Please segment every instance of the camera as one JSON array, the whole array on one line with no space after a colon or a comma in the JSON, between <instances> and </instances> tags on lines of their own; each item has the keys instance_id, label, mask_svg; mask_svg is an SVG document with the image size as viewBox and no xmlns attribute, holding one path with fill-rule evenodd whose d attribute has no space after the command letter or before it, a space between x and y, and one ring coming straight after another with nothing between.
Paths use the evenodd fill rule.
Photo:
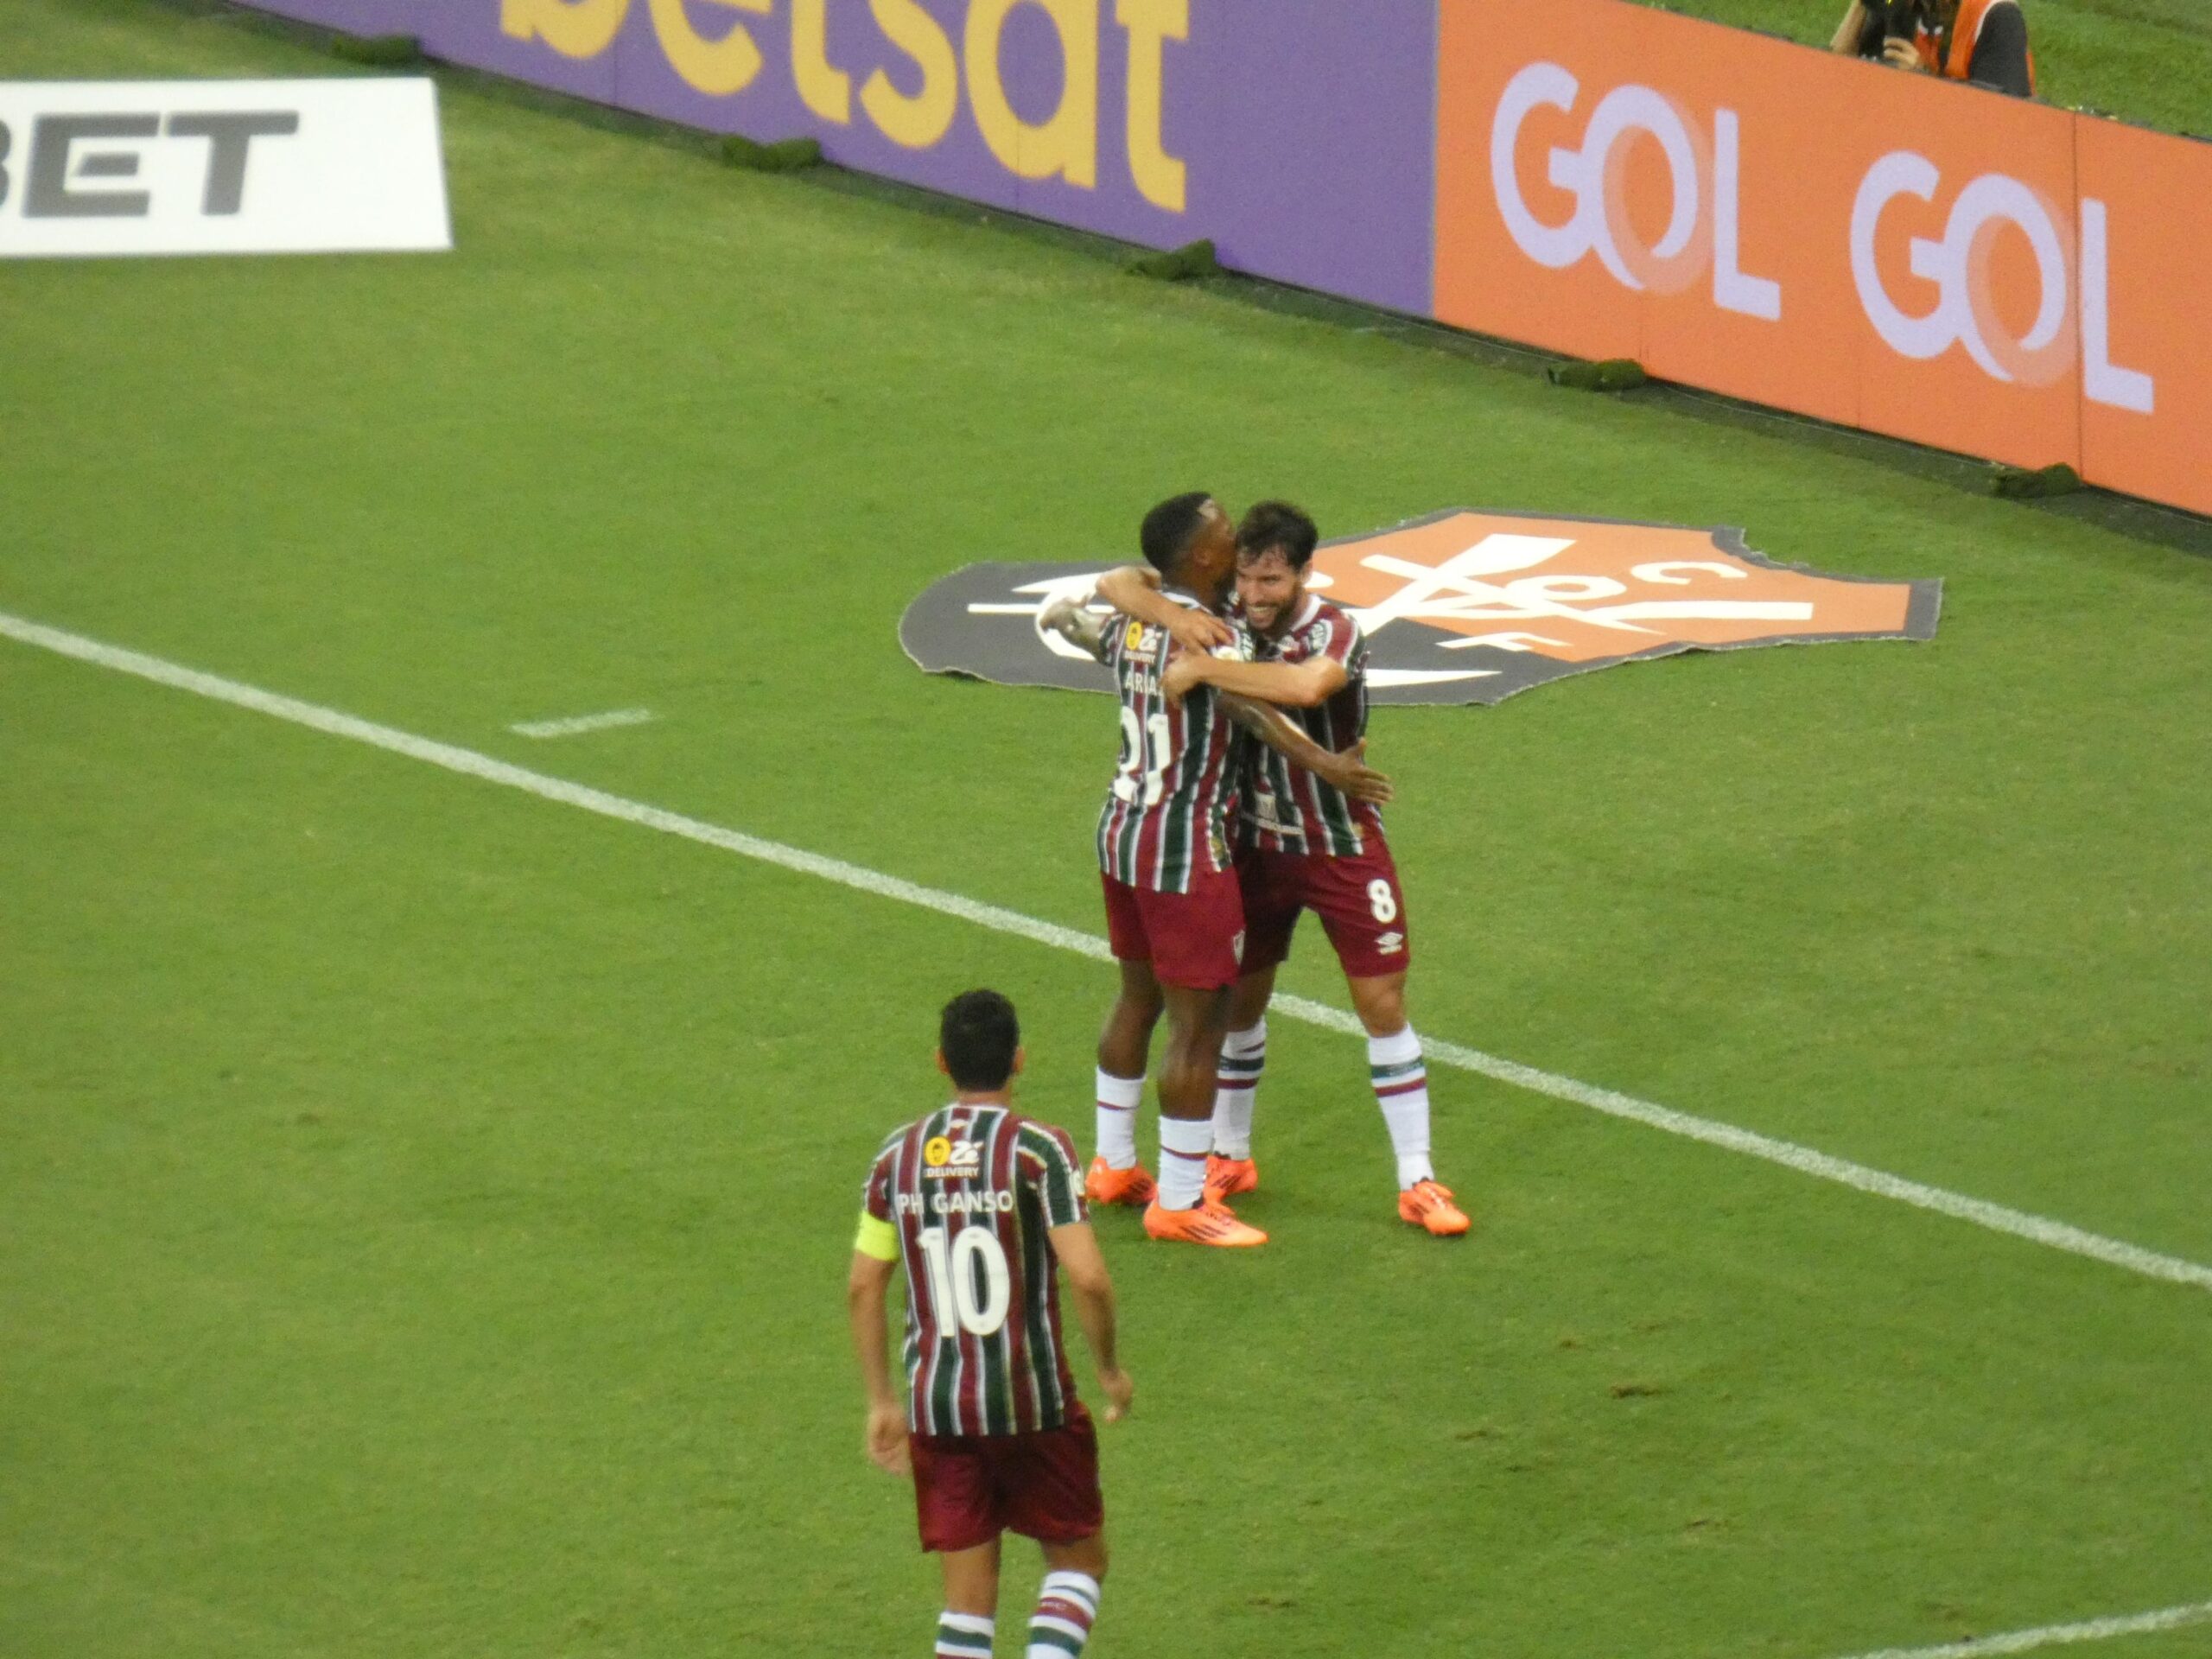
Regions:
<instances>
[{"instance_id":1,"label":"camera","mask_svg":"<svg viewBox=\"0 0 2212 1659\"><path fill-rule=\"evenodd\" d=\"M1864 0L1866 19L1859 44L1859 55L1872 58L1882 57L1885 42L1891 40L1914 41L1927 17L1923 0Z\"/></svg>"}]
</instances>

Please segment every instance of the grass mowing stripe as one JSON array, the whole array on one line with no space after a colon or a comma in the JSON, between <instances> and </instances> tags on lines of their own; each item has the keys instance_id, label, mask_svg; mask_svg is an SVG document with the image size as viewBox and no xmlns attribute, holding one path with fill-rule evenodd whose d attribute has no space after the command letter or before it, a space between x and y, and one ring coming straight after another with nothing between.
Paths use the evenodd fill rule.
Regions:
<instances>
[{"instance_id":1,"label":"grass mowing stripe","mask_svg":"<svg viewBox=\"0 0 2212 1659\"><path fill-rule=\"evenodd\" d=\"M1112 960L1106 941L1071 929L504 762L491 757L1 613L0 634L45 650L264 714L620 821L652 829L1098 960ZM1429 1058L1456 1068L2046 1246L2153 1278L2212 1290L2212 1268L1983 1200L1910 1180L1802 1147L1435 1039L1423 1038ZM1365 1036L1353 1014L1304 998L1287 995L1275 998L1272 1008L1296 1020L1347 1034Z\"/></svg>"},{"instance_id":2,"label":"grass mowing stripe","mask_svg":"<svg viewBox=\"0 0 2212 1659\"><path fill-rule=\"evenodd\" d=\"M1855 1656L1853 1659L1975 1659L1980 1656L2014 1654L2045 1647L2171 1630L2212 1621L2212 1602L2203 1602L2137 1615L2109 1618L2063 1625L2048 1626L1932 1647L1888 1649Z\"/></svg>"}]
</instances>

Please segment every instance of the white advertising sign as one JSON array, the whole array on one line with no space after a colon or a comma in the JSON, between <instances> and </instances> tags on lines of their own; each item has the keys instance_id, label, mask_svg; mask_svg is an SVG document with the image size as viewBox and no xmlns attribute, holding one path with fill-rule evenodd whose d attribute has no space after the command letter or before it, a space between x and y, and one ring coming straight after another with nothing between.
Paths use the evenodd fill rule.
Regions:
<instances>
[{"instance_id":1,"label":"white advertising sign","mask_svg":"<svg viewBox=\"0 0 2212 1659\"><path fill-rule=\"evenodd\" d=\"M452 247L434 82L427 79L362 78L296 80L147 82L0 82L0 257L440 251Z\"/></svg>"}]
</instances>

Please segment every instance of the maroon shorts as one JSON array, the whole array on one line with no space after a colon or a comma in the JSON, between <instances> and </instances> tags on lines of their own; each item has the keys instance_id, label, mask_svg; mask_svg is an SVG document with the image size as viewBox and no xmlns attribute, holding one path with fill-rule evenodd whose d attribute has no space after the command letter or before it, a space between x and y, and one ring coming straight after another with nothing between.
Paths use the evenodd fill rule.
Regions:
<instances>
[{"instance_id":1,"label":"maroon shorts","mask_svg":"<svg viewBox=\"0 0 2212 1659\"><path fill-rule=\"evenodd\" d=\"M1176 894L1135 887L1102 874L1111 949L1116 959L1149 962L1157 980L1166 985L1210 990L1229 986L1237 978L1245 925L1237 876L1229 871L1193 873L1187 893Z\"/></svg>"},{"instance_id":2,"label":"maroon shorts","mask_svg":"<svg viewBox=\"0 0 2212 1659\"><path fill-rule=\"evenodd\" d=\"M1247 849L1238 856L1236 872L1242 887L1248 930L1243 963L1247 971L1272 967L1287 959L1299 914L1308 909L1319 916L1348 978L1381 977L1406 970L1410 962L1409 932L1397 872L1387 845L1370 835L1366 851L1355 856L1329 856Z\"/></svg>"},{"instance_id":3,"label":"maroon shorts","mask_svg":"<svg viewBox=\"0 0 2212 1659\"><path fill-rule=\"evenodd\" d=\"M1077 1402L1063 1427L1003 1436L916 1436L910 1437L920 1540L924 1550L948 1552L975 1548L1009 1529L1043 1542L1068 1543L1099 1532L1104 1522L1095 1428L1087 1410Z\"/></svg>"}]
</instances>

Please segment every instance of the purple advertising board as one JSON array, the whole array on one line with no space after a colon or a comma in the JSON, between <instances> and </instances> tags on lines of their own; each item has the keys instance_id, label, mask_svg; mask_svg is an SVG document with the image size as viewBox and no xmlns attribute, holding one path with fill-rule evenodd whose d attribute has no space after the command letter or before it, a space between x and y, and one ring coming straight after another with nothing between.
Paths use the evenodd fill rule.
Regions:
<instances>
[{"instance_id":1,"label":"purple advertising board","mask_svg":"<svg viewBox=\"0 0 2212 1659\"><path fill-rule=\"evenodd\" d=\"M669 121L766 142L810 135L836 164L1155 248L1210 238L1231 268L1420 315L1430 313L1433 282L1435 0L1370 0L1318 6L1274 0L248 0L259 9L353 33L415 35L429 54Z\"/></svg>"}]
</instances>

